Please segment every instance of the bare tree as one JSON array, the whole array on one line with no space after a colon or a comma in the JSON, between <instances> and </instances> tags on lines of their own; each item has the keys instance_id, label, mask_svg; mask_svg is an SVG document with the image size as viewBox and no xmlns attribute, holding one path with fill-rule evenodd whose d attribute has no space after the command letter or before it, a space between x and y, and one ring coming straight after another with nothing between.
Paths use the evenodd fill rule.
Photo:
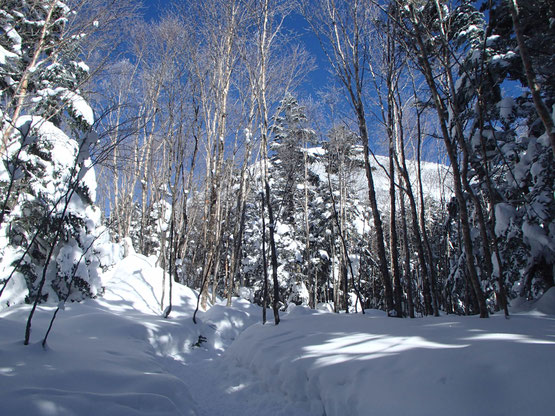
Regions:
<instances>
[{"instance_id":1,"label":"bare tree","mask_svg":"<svg viewBox=\"0 0 555 416\"><path fill-rule=\"evenodd\" d=\"M466 263L466 267L469 274L471 284L478 303L481 317L488 317L488 313L484 294L481 286L476 268L469 216L464 190L470 191L470 196L474 195L469 186L466 174L468 166L468 156L466 152L466 147L463 142L463 130L460 124L460 113L457 108L453 79L451 75L450 51L447 38L444 19L440 19L440 27L439 36L442 47L440 53L441 68L447 76L447 86L438 85L439 81L434 72L429 48L426 44L426 38L428 31L421 16L414 6L409 3L408 8L409 14L402 27L403 31L414 41L408 46L417 57L419 67L430 91L431 97L435 107L438 118L440 130L450 161L453 173L454 190L458 205L463 237ZM449 115L449 109L455 121L455 138L451 133ZM458 156L457 144L459 144L463 153L463 159L461 165ZM436 2L439 15L442 16L441 7ZM450 94L446 97L440 93L445 90ZM484 227L480 227L483 234Z\"/></svg>"},{"instance_id":2,"label":"bare tree","mask_svg":"<svg viewBox=\"0 0 555 416\"><path fill-rule=\"evenodd\" d=\"M364 162L365 171L368 184L368 196L371 207L376 237L380 273L385 293L386 308L388 312L394 309L393 295L384 240L383 224L377 202L375 187L369 156L369 137L365 109L365 76L366 63L371 49L366 31L370 24L371 10L369 3L356 0L351 0L344 2L337 2L333 0L320 0L315 2L309 1L301 1L303 14L308 21L319 38L323 48L334 71L344 88L357 119L359 131L363 146Z\"/></svg>"}]
</instances>

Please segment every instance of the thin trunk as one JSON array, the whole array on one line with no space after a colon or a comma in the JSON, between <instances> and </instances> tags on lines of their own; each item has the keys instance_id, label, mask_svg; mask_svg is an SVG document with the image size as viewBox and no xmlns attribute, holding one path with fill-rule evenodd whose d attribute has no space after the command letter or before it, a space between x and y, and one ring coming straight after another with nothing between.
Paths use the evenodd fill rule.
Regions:
<instances>
[{"instance_id":1,"label":"thin trunk","mask_svg":"<svg viewBox=\"0 0 555 416\"><path fill-rule=\"evenodd\" d=\"M339 287L336 275L336 261L335 236L334 227L332 223L331 227L332 229L330 245L331 243L332 267L332 274L333 292L334 312L337 313L339 312L339 297L338 293L339 291Z\"/></svg>"},{"instance_id":2,"label":"thin trunk","mask_svg":"<svg viewBox=\"0 0 555 416\"><path fill-rule=\"evenodd\" d=\"M385 291L386 307L388 314L394 307L391 281L387 264L387 259L384 241L385 242L382 222L378 206L373 177L369 160L369 148L368 144L369 140L364 113L361 100L356 107L359 125L359 130L363 144L364 162L365 172L368 185L368 191L377 241L376 241L378 252L379 265L382 281Z\"/></svg>"},{"instance_id":3,"label":"thin trunk","mask_svg":"<svg viewBox=\"0 0 555 416\"><path fill-rule=\"evenodd\" d=\"M408 236L404 195L401 193L400 199L400 203L402 226L403 239L404 263L404 273L406 281L407 298L409 317L411 318L415 318L414 309L413 293L410 260L410 254Z\"/></svg>"},{"instance_id":4,"label":"thin trunk","mask_svg":"<svg viewBox=\"0 0 555 416\"><path fill-rule=\"evenodd\" d=\"M424 300L424 312L427 316L433 313L437 316L439 315L437 304L434 299L431 288L433 287L428 270L429 265L426 260L421 231L418 220L416 201L410 180L404 149L404 137L400 115L395 115L396 121L399 132L397 136L400 157L401 161L399 162L397 156L394 154L400 173L403 178L405 192L408 197L413 231L416 244L422 279L422 285ZM394 110L399 107L394 102Z\"/></svg>"},{"instance_id":5,"label":"thin trunk","mask_svg":"<svg viewBox=\"0 0 555 416\"><path fill-rule=\"evenodd\" d=\"M330 4L326 12L329 16L331 23L329 38L334 48L335 62L332 62L336 70L337 75L347 91L350 100L356 114L359 129L359 133L363 146L364 164L368 187L368 193L376 235L376 243L378 254L380 275L385 292L386 309L388 313L394 309L393 296L384 239L383 225L378 207L374 181L369 158L369 138L363 101L363 69L360 65L364 57L360 56L360 50L363 46L363 42L360 38L361 28L356 9L358 2L356 2L353 16L354 20L353 27L346 28L336 17L338 10L335 4ZM347 56L347 52L343 47L342 38L347 44L351 54ZM348 31L352 31L353 39L349 38Z\"/></svg>"},{"instance_id":6,"label":"thin trunk","mask_svg":"<svg viewBox=\"0 0 555 416\"><path fill-rule=\"evenodd\" d=\"M265 197L268 210L269 222L270 220L269 229L272 271L273 289L273 300L272 305L275 325L278 325L280 321L279 312L279 285L277 273L278 266L276 245L275 242L275 221L270 199L270 189L269 182L266 178L265 189Z\"/></svg>"},{"instance_id":7,"label":"thin trunk","mask_svg":"<svg viewBox=\"0 0 555 416\"><path fill-rule=\"evenodd\" d=\"M42 274L34 301L26 323L24 345L28 345L30 340L31 332L32 320L38 304L41 297L42 291L46 282L48 267L52 259L53 254L61 235L64 229L63 225L63 221L68 209L70 201L76 189L77 183L70 185L66 198L63 210L60 217L60 223L57 228L49 250L45 260L45 264L42 268Z\"/></svg>"},{"instance_id":8,"label":"thin trunk","mask_svg":"<svg viewBox=\"0 0 555 416\"><path fill-rule=\"evenodd\" d=\"M396 317L402 317L402 292L400 270L398 259L399 255L398 250L398 240L396 220L395 163L397 156L395 150L395 137L397 132L396 128L399 122L395 108L395 103L392 78L393 77L392 60L392 53L390 50L390 38L388 35L388 53L389 63L387 86L387 130L389 138L389 187L390 209L389 228L390 226L390 262L392 271L394 287L394 294Z\"/></svg>"},{"instance_id":9,"label":"thin trunk","mask_svg":"<svg viewBox=\"0 0 555 416\"><path fill-rule=\"evenodd\" d=\"M390 147L390 159L389 163L390 173L390 186L389 190L390 202L390 259L392 270L394 286L395 305L396 317L403 317L402 306L402 291L399 262L398 259L399 255L398 248L398 239L396 221L396 204L395 179L394 154L393 145L391 142Z\"/></svg>"},{"instance_id":10,"label":"thin trunk","mask_svg":"<svg viewBox=\"0 0 555 416\"><path fill-rule=\"evenodd\" d=\"M165 229L162 233L160 241L161 248L160 251L160 256L157 262L156 266L161 267L163 272L162 279L162 292L161 297L160 308L163 312L164 308L164 303L166 284L166 234ZM164 214L162 211L162 218L164 218Z\"/></svg>"},{"instance_id":11,"label":"thin trunk","mask_svg":"<svg viewBox=\"0 0 555 416\"><path fill-rule=\"evenodd\" d=\"M476 295L480 313L480 317L485 318L489 316L484 295L475 266L470 224L466 202L462 188L461 173L459 169L457 154L455 145L453 144L447 127L446 112L445 106L438 91L429 60L426 47L423 42L419 28L420 24L417 19L413 8L411 8L416 29L415 34L418 45L421 55L421 63L423 72L434 102L439 121L441 132L453 172L453 179L455 195L459 206L459 214L461 222L465 253L467 267L469 274L470 281Z\"/></svg>"},{"instance_id":12,"label":"thin trunk","mask_svg":"<svg viewBox=\"0 0 555 416\"><path fill-rule=\"evenodd\" d=\"M25 69L17 87L14 93L14 98L16 98L16 102L13 116L11 117L11 121L4 132L1 145L0 143L0 155L3 155L7 151L8 141L13 130L14 124L21 114L27 95L29 83L29 78L35 68L41 54L43 53L47 34L51 21L53 12L57 2L57 0L51 0L49 4L49 8L44 22L42 26L41 33L32 57Z\"/></svg>"},{"instance_id":13,"label":"thin trunk","mask_svg":"<svg viewBox=\"0 0 555 416\"><path fill-rule=\"evenodd\" d=\"M261 209L262 227L262 252L263 264L264 278L263 289L262 314L263 324L267 323L266 322L268 293L268 271L266 255L266 235L265 212L265 198L263 193L261 193L261 203L262 211Z\"/></svg>"},{"instance_id":14,"label":"thin trunk","mask_svg":"<svg viewBox=\"0 0 555 416\"><path fill-rule=\"evenodd\" d=\"M402 291L399 262L397 225L396 222L395 161L397 157L395 149L398 133L398 127L400 123L398 112L396 110L395 92L399 89L395 79L397 76L394 69L395 63L395 44L392 38L395 30L393 27L393 34L389 19L387 24L385 64L386 68L387 104L387 113L386 126L389 142L389 179L390 215L389 221L390 233L390 257L391 271L393 276L395 309L397 317L402 317Z\"/></svg>"},{"instance_id":15,"label":"thin trunk","mask_svg":"<svg viewBox=\"0 0 555 416\"><path fill-rule=\"evenodd\" d=\"M267 77L268 54L270 46L272 40L269 36L269 1L265 0L263 5L262 16L261 15L262 23L260 30L259 56L260 60L259 87L258 95L259 105L259 109L262 123L261 128L261 153L263 164L263 183L265 195L264 195L269 217L269 238L272 269L273 291L273 298L272 305L275 325L278 325L280 321L279 312L279 287L277 271L278 267L277 252L275 240L275 229L276 225L272 206L271 202L268 167L268 143L269 119L266 93L267 85Z\"/></svg>"},{"instance_id":16,"label":"thin trunk","mask_svg":"<svg viewBox=\"0 0 555 416\"><path fill-rule=\"evenodd\" d=\"M419 219L423 242L426 250L430 272L431 284L431 288L433 300L434 315L439 317L439 296L437 288L437 276L435 272L435 265L433 253L428 237L428 233L426 228L425 215L425 210L424 193L422 177L421 160L421 149L422 139L420 114L418 111L417 118L417 177L419 189L420 208L419 211Z\"/></svg>"},{"instance_id":17,"label":"thin trunk","mask_svg":"<svg viewBox=\"0 0 555 416\"><path fill-rule=\"evenodd\" d=\"M247 137L247 139L245 155L241 169L240 180L240 186L237 198L237 210L240 221L236 221L233 234L233 250L231 258L230 274L227 291L227 305L231 306L231 299L235 285L236 277L239 273L239 263L241 255L241 251L246 215L246 203L248 191L247 175L248 173L247 169L249 165L251 154L251 150L252 146L250 137ZM254 103L251 107L250 119L254 116Z\"/></svg>"},{"instance_id":18,"label":"thin trunk","mask_svg":"<svg viewBox=\"0 0 555 416\"><path fill-rule=\"evenodd\" d=\"M231 76L233 69L233 63L235 59L233 52L237 27L237 10L236 5L232 3L229 18L229 27L226 33L222 48L222 55L217 57L214 66L215 85L213 85L216 96L213 100L215 108L207 113L213 116L208 118L212 127L208 131L211 135L212 146L210 160L214 161L207 176L210 180L207 193L209 195L207 232L205 250L216 250L209 263L205 260L203 268L210 266L207 273L212 277L214 299L217 275L220 265L219 255L221 250L222 237L222 201L221 188L223 163L224 159L228 98L231 82ZM208 283L201 293L201 306L206 309L208 296ZM212 104L212 100L207 97L208 102L203 103L206 107Z\"/></svg>"},{"instance_id":19,"label":"thin trunk","mask_svg":"<svg viewBox=\"0 0 555 416\"><path fill-rule=\"evenodd\" d=\"M504 280L504 276L502 260L494 227L495 215L494 210L494 206L497 200L491 181L490 176L487 155L486 145L483 133L484 123L483 115L484 105L480 89L478 92L479 122L481 149L484 173L484 180L489 198L489 211L490 221L488 221L490 235L497 266L493 273L497 278L499 289L497 293L497 297L499 306L504 312L506 318L509 318L508 303ZM491 241L487 241L483 244L487 244Z\"/></svg>"},{"instance_id":20,"label":"thin trunk","mask_svg":"<svg viewBox=\"0 0 555 416\"><path fill-rule=\"evenodd\" d=\"M316 290L317 290L314 277L312 273L311 262L310 232L309 215L308 170L307 152L303 151L304 173L304 202L303 206L304 216L305 240L305 254L306 272L309 288L309 307L313 309L316 307ZM305 141L304 145L305 149L307 145Z\"/></svg>"},{"instance_id":21,"label":"thin trunk","mask_svg":"<svg viewBox=\"0 0 555 416\"><path fill-rule=\"evenodd\" d=\"M175 259L174 236L174 211L172 207L170 227L170 250L169 273L169 298L168 305L166 309L163 314L164 318L168 318L172 310L173 302L172 303L173 291L173 282L174 278L173 276L175 265Z\"/></svg>"},{"instance_id":22,"label":"thin trunk","mask_svg":"<svg viewBox=\"0 0 555 416\"><path fill-rule=\"evenodd\" d=\"M349 313L348 296L348 278L347 267L351 277L352 285L357 297L357 302L361 304L362 314L365 314L363 303L359 288L357 286L351 261L348 252L347 243L343 231L342 225L340 221L333 193L333 188L332 188L330 175L328 172L328 187L330 195L335 222L340 238L343 257L343 268L345 291L345 307L346 313ZM357 305L355 302L355 311L357 311Z\"/></svg>"}]
</instances>

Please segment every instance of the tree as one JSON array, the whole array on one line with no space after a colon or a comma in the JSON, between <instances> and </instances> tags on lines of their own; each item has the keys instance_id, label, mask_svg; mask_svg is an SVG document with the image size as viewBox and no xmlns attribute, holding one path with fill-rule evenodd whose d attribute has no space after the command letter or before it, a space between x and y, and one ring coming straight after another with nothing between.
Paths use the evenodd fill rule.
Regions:
<instances>
[{"instance_id":1,"label":"tree","mask_svg":"<svg viewBox=\"0 0 555 416\"><path fill-rule=\"evenodd\" d=\"M370 8L366 3L355 0L340 3L330 0L323 0L314 2L302 2L303 14L319 37L329 61L337 77L343 86L356 117L363 148L365 172L368 184L368 194L375 229L380 273L385 292L386 308L388 312L394 309L393 295L384 240L383 224L378 206L373 176L369 156L369 138L366 115L364 76L365 62L370 52L369 38L365 33L368 27L371 14Z\"/></svg>"},{"instance_id":2,"label":"tree","mask_svg":"<svg viewBox=\"0 0 555 416\"><path fill-rule=\"evenodd\" d=\"M190 12L201 23L196 46L201 45L200 54L193 54L194 71L199 87L199 101L205 128L206 179L204 191L206 202L204 214L205 224L203 231L203 264L201 274L201 306L206 309L209 283L217 284L223 240L223 231L222 224L224 220L223 201L223 172L228 124L227 119L229 111L232 77L239 55L237 48L237 37L247 23L249 10L241 1L227 1L217 0L202 3L193 7Z\"/></svg>"},{"instance_id":3,"label":"tree","mask_svg":"<svg viewBox=\"0 0 555 416\"><path fill-rule=\"evenodd\" d=\"M550 226L555 215L555 203L552 193L554 183L552 142L541 107L543 103L550 106L555 102L555 88L549 68L553 58L553 36L549 28L549 14L553 12L552 5L542 1L529 4L520 4L516 13L516 2L499 2L486 5L490 16L484 40L480 45L481 59L478 63L468 60L464 62L463 88L477 103L473 112L473 128L471 132L471 145L474 152L471 161L481 184L478 190L487 202L491 220L489 224L492 237L493 264L502 308L505 288L509 297L522 296L535 298L553 285L553 231ZM501 89L501 83L518 83L531 93L516 96L514 89ZM542 87L535 83L539 79L544 80Z\"/></svg>"},{"instance_id":4,"label":"tree","mask_svg":"<svg viewBox=\"0 0 555 416\"><path fill-rule=\"evenodd\" d=\"M508 3L512 20L514 32L518 46L519 53L526 78L527 84L530 90L536 111L544 126L545 131L549 138L553 154L555 157L555 129L553 119L545 102L542 97L540 84L534 70L531 57L521 27L520 17L521 14L516 0L509 0ZM545 2L540 2L540 8L547 12L544 16L554 12L553 5L549 9ZM544 37L543 41L549 49L553 52L553 43L548 41ZM542 19L542 23L546 24L546 19ZM545 33L551 33L550 29ZM553 40L553 35L549 37Z\"/></svg>"},{"instance_id":5,"label":"tree","mask_svg":"<svg viewBox=\"0 0 555 416\"><path fill-rule=\"evenodd\" d=\"M290 93L287 93L276 112L271 130L273 137L270 147L271 151L269 172L273 190L275 220L280 225L276 229L276 243L279 255L280 271L278 278L281 286L287 287L282 295L284 299L297 303L308 304L307 289L310 278L310 230L308 220L309 214L310 186L308 152L308 145L315 142L315 132L308 127L305 110Z\"/></svg>"},{"instance_id":6,"label":"tree","mask_svg":"<svg viewBox=\"0 0 555 416\"><path fill-rule=\"evenodd\" d=\"M478 304L481 317L487 317L488 313L485 296L480 281L475 261L470 220L466 197L468 195L473 200L475 208L480 212L481 208L469 185L467 174L468 164L468 151L464 142L464 131L461 111L457 99L453 74L455 44L461 38L457 36L471 27L479 17L474 9L464 2L459 9L450 10L446 5L441 5L439 0L424 4L408 4L403 10L401 18L405 46L409 54L413 56L426 81L437 116L441 133L453 172L455 193L461 223L467 271ZM480 222L483 242L488 240L484 235L483 214ZM459 161L458 149L462 154L462 161ZM437 77L437 71L442 73L442 77Z\"/></svg>"},{"instance_id":7,"label":"tree","mask_svg":"<svg viewBox=\"0 0 555 416\"><path fill-rule=\"evenodd\" d=\"M94 132L94 116L80 89L88 74L88 67L79 58L79 37L66 38L66 22L73 11L62 1L40 2L13 1L6 4L12 8L0 10L4 31L0 39L4 53L0 65L0 71L5 75L1 91L2 113L2 166L0 187L3 195L1 234L6 244L2 246L2 294L8 293L4 301L8 304L23 299L33 303L26 330L25 343L29 342L32 317L38 302L48 299L75 300L97 295L102 288L98 274L100 263L93 246L99 232L100 212L94 205L96 182L88 152L98 137Z\"/></svg>"}]
</instances>

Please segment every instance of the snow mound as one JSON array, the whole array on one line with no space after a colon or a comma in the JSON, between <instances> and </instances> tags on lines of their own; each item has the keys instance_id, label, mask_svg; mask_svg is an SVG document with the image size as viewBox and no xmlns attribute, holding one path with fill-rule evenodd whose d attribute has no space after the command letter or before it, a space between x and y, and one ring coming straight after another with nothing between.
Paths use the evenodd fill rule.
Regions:
<instances>
[{"instance_id":1,"label":"snow mound","mask_svg":"<svg viewBox=\"0 0 555 416\"><path fill-rule=\"evenodd\" d=\"M511 311L515 312L526 313L537 313L549 315L555 315L555 287L553 287L543 294L541 298L534 300L529 301L525 300L522 300L522 298L513 300L511 306Z\"/></svg>"},{"instance_id":2,"label":"snow mound","mask_svg":"<svg viewBox=\"0 0 555 416\"><path fill-rule=\"evenodd\" d=\"M196 292L174 282L172 312L167 320L162 317L161 307L162 293L167 307L169 288L168 275L164 286L163 272L143 256L134 253L118 263L113 270L102 277L105 288L105 296L80 303L68 303L58 314L45 350L40 345L55 309L52 305L40 305L33 318L31 345L23 346L25 323L30 309L30 305L18 305L0 311L0 399L2 414L24 414L30 416L95 416L100 414L118 416L186 416L199 414L198 407L182 375L182 368L191 362L215 357L221 353L245 327L255 321L254 315L260 316L260 309L243 300L234 300L232 309L218 304L206 313L199 313L200 324L196 325L191 320L196 304ZM207 341L195 347L201 334Z\"/></svg>"},{"instance_id":3,"label":"snow mound","mask_svg":"<svg viewBox=\"0 0 555 416\"><path fill-rule=\"evenodd\" d=\"M330 312L330 311L324 309L320 309L314 310L302 305L297 305L293 303L290 303L287 308L286 312L286 316L290 317L299 316L304 316Z\"/></svg>"},{"instance_id":4,"label":"snow mound","mask_svg":"<svg viewBox=\"0 0 555 416\"><path fill-rule=\"evenodd\" d=\"M118 311L102 308L94 300L81 304L71 304L59 313L45 350L41 345L41 340L53 312L53 307L39 307L33 320L32 344L25 347L22 342L25 320L29 311L29 306L16 306L0 313L0 330L3 336L0 345L0 398L3 414L96 416L100 413L104 415L146 416L197 415L195 404L183 382L165 369L162 361L156 359L157 353L150 341L154 328L154 322L142 322Z\"/></svg>"},{"instance_id":5,"label":"snow mound","mask_svg":"<svg viewBox=\"0 0 555 416\"><path fill-rule=\"evenodd\" d=\"M513 300L511 306L511 311L521 313L536 313L550 315L555 315L555 287L552 287L544 293L539 299L531 301L527 301L520 298Z\"/></svg>"},{"instance_id":6,"label":"snow mound","mask_svg":"<svg viewBox=\"0 0 555 416\"><path fill-rule=\"evenodd\" d=\"M533 305L534 309L542 313L546 314L555 315L555 287L551 287L548 291L544 293L542 297L536 301Z\"/></svg>"},{"instance_id":7,"label":"snow mound","mask_svg":"<svg viewBox=\"0 0 555 416\"><path fill-rule=\"evenodd\" d=\"M206 334L208 346L217 351L222 352L237 338L240 333L253 324L260 321L261 317L261 308L243 299L234 299L232 303L232 307L227 307L224 301L211 307L208 311L199 314L200 320L209 328Z\"/></svg>"},{"instance_id":8,"label":"snow mound","mask_svg":"<svg viewBox=\"0 0 555 416\"><path fill-rule=\"evenodd\" d=\"M138 254L131 254L120 262L108 273L103 277L103 283L106 287L105 293L100 301L118 302L118 308L132 310L147 314L160 315L169 302L169 275L163 276L163 270L156 266L147 258ZM172 309L173 316L191 316L196 304L196 293L187 287L179 284L173 284Z\"/></svg>"},{"instance_id":9,"label":"snow mound","mask_svg":"<svg viewBox=\"0 0 555 416\"><path fill-rule=\"evenodd\" d=\"M499 315L486 320L470 317L425 318L416 320L387 318L382 316L325 314L285 316L279 326L258 324L246 329L225 353L226 361L258 375L261 384L270 391L279 392L300 406L305 406L307 415L433 415L502 415L547 414L552 407L551 392L555 379L555 362L551 359L555 348L555 320L527 315L513 316L508 321Z\"/></svg>"}]
</instances>

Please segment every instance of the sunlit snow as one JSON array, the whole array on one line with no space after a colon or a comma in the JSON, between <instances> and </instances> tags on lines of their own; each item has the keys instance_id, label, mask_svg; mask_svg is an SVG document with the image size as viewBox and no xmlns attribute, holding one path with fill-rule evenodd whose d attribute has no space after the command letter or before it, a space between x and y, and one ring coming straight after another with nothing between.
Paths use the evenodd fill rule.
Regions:
<instances>
[{"instance_id":1,"label":"sunlit snow","mask_svg":"<svg viewBox=\"0 0 555 416\"><path fill-rule=\"evenodd\" d=\"M291 306L279 326L261 324L261 309L243 299L235 299L231 308L221 302L198 314L200 324L194 325L191 318L196 304L196 292L176 283L173 288L173 308L169 319L162 319L162 307L168 304L169 278L146 257L132 253L101 277L106 287L104 296L81 303L68 303L59 314L45 350L40 345L55 305L40 306L33 323L32 344L26 347L22 345L24 326L29 307L21 304L0 312L0 398L3 414L50 415L232 415L332 416L337 415L514 415L547 414L551 408L550 395L555 376L555 364L552 359L555 341L555 289L550 290L538 302L521 304L509 320L497 315L487 320L470 317L446 316L438 318L399 319L387 318L383 312L370 310L365 314L337 314ZM123 253L112 248L114 258Z\"/></svg>"}]
</instances>

